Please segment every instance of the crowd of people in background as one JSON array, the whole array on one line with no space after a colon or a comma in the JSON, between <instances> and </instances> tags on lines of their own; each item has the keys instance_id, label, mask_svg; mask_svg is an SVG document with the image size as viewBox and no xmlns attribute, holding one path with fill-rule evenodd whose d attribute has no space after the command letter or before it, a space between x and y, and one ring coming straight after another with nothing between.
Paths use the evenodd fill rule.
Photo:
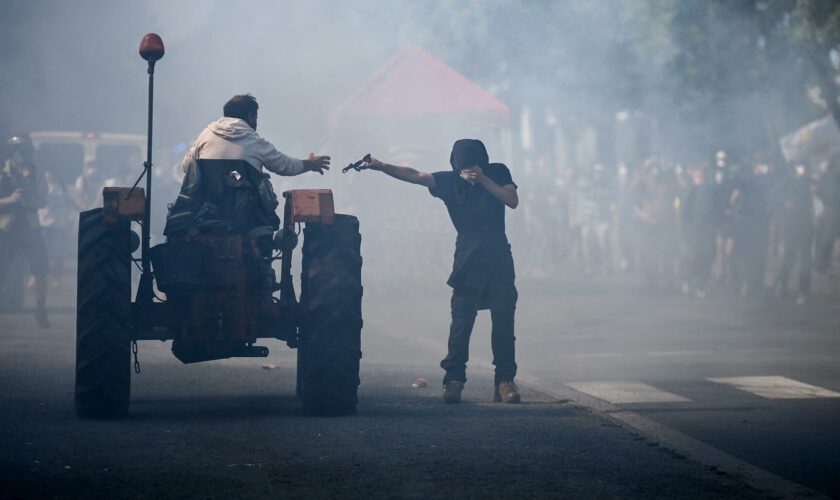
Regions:
<instances>
[{"instance_id":1,"label":"crowd of people in background","mask_svg":"<svg viewBox=\"0 0 840 500\"><path fill-rule=\"evenodd\" d=\"M561 280L574 274L598 280L607 275L629 274L638 277L651 292L679 293L698 298L721 293L757 297L776 296L804 303L811 294L813 273L827 275L836 288L839 279L836 262L840 255L840 156L811 163L741 162L720 150L705 164L685 164L661 158L650 158L638 164L594 165L588 168L553 167L546 161L529 168L510 167L520 188L520 209L509 214L511 242L515 246L517 275L521 279ZM356 192L352 185L335 185L344 203L350 200L362 221L367 277L380 283L407 283L444 277L448 266L440 260L453 239L442 211L409 197L401 198L398 210L381 210L383 200ZM46 245L52 284L73 271L77 212L99 206L102 186L131 184L132 178L116 179L93 163L87 163L74 183L62 184L54 173L45 168L46 200L36 214ZM416 213L411 224L405 224L404 211ZM176 180L169 180L169 191L177 189ZM160 203L168 203L170 196L162 195Z\"/></svg>"},{"instance_id":2,"label":"crowd of people in background","mask_svg":"<svg viewBox=\"0 0 840 500\"><path fill-rule=\"evenodd\" d=\"M552 277L570 260L586 275L637 271L650 291L675 292L702 298L713 292L733 292L743 296L766 296L791 297L801 304L809 298L813 272L829 274L840 236L840 159L820 161L814 164L775 165L766 162L742 163L734 161L720 150L708 165L687 165L653 157L636 166L620 164L613 169L597 164L587 170L563 169L556 173L540 166L523 176L525 219L523 231L516 240L528 243L520 250L519 268L534 277ZM797 273L795 283L790 283L795 269Z\"/></svg>"}]
</instances>

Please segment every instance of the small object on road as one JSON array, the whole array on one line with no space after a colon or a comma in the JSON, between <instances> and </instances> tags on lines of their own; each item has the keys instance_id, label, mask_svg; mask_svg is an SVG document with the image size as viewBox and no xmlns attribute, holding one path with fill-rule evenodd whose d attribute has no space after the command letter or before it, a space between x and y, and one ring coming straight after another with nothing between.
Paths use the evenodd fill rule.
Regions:
<instances>
[{"instance_id":1,"label":"small object on road","mask_svg":"<svg viewBox=\"0 0 840 500\"><path fill-rule=\"evenodd\" d=\"M428 387L428 381L424 378L418 378L412 385L413 388L423 388Z\"/></svg>"},{"instance_id":2,"label":"small object on road","mask_svg":"<svg viewBox=\"0 0 840 500\"><path fill-rule=\"evenodd\" d=\"M262 369L267 370L272 370L277 369L277 365L271 364L263 364L262 367Z\"/></svg>"}]
</instances>

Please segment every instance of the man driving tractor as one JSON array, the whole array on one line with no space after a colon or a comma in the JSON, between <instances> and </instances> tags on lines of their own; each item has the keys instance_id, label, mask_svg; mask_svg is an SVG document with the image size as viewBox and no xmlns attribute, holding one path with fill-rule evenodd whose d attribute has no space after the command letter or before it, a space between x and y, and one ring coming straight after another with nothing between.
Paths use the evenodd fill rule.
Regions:
<instances>
[{"instance_id":1,"label":"man driving tractor","mask_svg":"<svg viewBox=\"0 0 840 500\"><path fill-rule=\"evenodd\" d=\"M258 103L251 94L233 96L223 107L224 117L208 125L199 135L182 160L182 169L186 174L197 159L230 159L245 160L259 170L264 166L268 170L279 175L288 176L298 175L307 171L317 172L323 175L324 171L329 169L330 157L311 154L305 161L289 157L280 152L270 143L257 134Z\"/></svg>"}]
</instances>

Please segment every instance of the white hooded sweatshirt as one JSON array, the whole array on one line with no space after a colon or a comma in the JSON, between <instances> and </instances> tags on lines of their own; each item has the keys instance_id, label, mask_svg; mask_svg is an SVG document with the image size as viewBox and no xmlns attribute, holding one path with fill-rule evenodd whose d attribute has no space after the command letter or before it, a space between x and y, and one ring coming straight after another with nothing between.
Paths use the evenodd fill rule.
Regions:
<instances>
[{"instance_id":1,"label":"white hooded sweatshirt","mask_svg":"<svg viewBox=\"0 0 840 500\"><path fill-rule=\"evenodd\" d=\"M259 170L264 166L268 170L282 176L293 176L303 173L305 169L302 160L289 157L278 151L272 144L261 137L244 120L237 118L223 117L209 124L199 135L194 143L187 152L181 163L182 171L187 172L191 164L198 159L230 159L245 160Z\"/></svg>"}]
</instances>

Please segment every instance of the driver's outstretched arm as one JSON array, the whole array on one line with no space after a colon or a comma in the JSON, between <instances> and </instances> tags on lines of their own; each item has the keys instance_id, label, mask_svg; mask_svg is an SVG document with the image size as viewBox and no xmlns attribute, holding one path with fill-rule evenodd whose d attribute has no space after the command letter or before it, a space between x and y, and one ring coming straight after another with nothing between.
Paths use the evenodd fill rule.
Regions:
<instances>
[{"instance_id":1,"label":"driver's outstretched arm","mask_svg":"<svg viewBox=\"0 0 840 500\"><path fill-rule=\"evenodd\" d=\"M420 172L413 168L404 166L398 166L384 163L372 157L369 162L366 162L366 167L370 169L380 171L392 177L409 183L421 185L430 188L436 188L436 183L433 175L426 172Z\"/></svg>"}]
</instances>

